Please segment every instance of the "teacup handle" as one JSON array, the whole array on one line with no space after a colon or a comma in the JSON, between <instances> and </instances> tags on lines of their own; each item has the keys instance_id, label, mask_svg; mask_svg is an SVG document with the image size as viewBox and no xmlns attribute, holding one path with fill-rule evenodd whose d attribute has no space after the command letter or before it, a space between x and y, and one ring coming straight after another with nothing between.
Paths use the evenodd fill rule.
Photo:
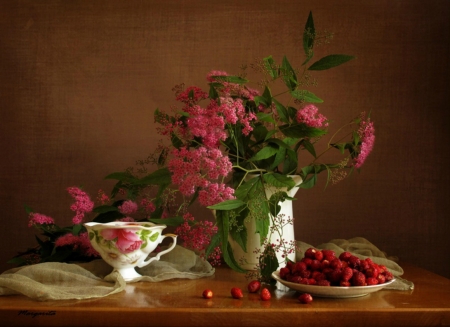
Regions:
<instances>
[{"instance_id":1,"label":"teacup handle","mask_svg":"<svg viewBox=\"0 0 450 327\"><path fill-rule=\"evenodd\" d=\"M150 263L155 260L160 260L160 257L165 254L171 251L177 245L176 243L177 235L173 234L164 234L166 235L162 235L161 242L167 237L171 237L173 238L173 242L171 246L167 249L160 252L155 256L150 258L147 260L142 262L138 267L142 268Z\"/></svg>"}]
</instances>

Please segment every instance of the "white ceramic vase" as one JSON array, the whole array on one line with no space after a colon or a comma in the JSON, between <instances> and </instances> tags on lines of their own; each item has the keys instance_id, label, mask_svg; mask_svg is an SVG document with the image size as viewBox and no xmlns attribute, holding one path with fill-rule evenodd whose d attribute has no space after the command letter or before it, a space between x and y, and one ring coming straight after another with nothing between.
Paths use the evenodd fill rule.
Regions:
<instances>
[{"instance_id":1,"label":"white ceramic vase","mask_svg":"<svg viewBox=\"0 0 450 327\"><path fill-rule=\"evenodd\" d=\"M253 220L243 222L247 230L247 242L246 244L247 252L244 251L238 243L233 240L230 235L229 240L234 258L243 269L250 270L255 270L259 262L259 258L264 250L260 243L260 234L256 233L256 227ZM287 224L282 227L282 237L284 244L295 244L294 224ZM284 219L293 219L293 204L291 200L280 201L279 204L281 208L279 215L283 215ZM299 188L300 187L295 187L288 191L287 188L279 188L266 186L265 190L267 198L276 192L283 191L287 193L289 197L294 197ZM269 236L270 234L270 243L279 244L280 233L275 232L271 233L273 222L273 217L270 217ZM280 267L285 260L284 254L281 250L276 253ZM296 174L291 176L298 186L302 182L302 178ZM295 247L293 251L287 255L288 259L295 261Z\"/></svg>"}]
</instances>

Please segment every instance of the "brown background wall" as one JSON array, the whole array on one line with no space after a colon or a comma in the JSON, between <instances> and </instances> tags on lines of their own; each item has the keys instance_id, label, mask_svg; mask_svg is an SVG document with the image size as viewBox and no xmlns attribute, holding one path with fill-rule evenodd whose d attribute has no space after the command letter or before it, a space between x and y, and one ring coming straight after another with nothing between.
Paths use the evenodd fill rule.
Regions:
<instances>
[{"instance_id":1,"label":"brown background wall","mask_svg":"<svg viewBox=\"0 0 450 327\"><path fill-rule=\"evenodd\" d=\"M179 83L204 85L206 73L213 69L237 73L240 65L271 54L279 61L285 53L296 66L300 63L302 28L311 9L318 29L336 32L333 43L320 52L354 54L359 58L332 71L316 74L320 84L314 92L326 100L319 108L337 126L364 110L372 112L377 138L374 150L360 174L324 191L322 185L298 193L295 208L297 238L316 245L334 238L365 237L386 252L450 278L450 226L447 205L449 197L449 95L449 38L450 2L446 0L311 1L177 1L173 0L155 1L0 1L0 105L1 111L0 148L2 156L0 163L0 271L12 267L4 263L19 250L35 245L34 230L28 228L24 204L53 217L62 225L71 222L70 199L64 188L81 184L94 197L99 188L109 189L112 183L102 180L108 173L121 170L144 158L155 148L158 139L152 117L154 108L167 109L172 103L172 87Z\"/></svg>"}]
</instances>

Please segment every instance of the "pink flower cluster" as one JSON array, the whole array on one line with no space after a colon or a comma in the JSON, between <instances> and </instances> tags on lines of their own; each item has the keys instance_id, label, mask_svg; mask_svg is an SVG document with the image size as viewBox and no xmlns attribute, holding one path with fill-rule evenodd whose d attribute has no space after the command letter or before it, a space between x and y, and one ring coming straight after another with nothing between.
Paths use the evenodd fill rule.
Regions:
<instances>
[{"instance_id":1,"label":"pink flower cluster","mask_svg":"<svg viewBox=\"0 0 450 327\"><path fill-rule=\"evenodd\" d=\"M156 209L156 208L155 204L151 201L145 198L143 198L140 204L143 209L148 213L151 213L155 211Z\"/></svg>"},{"instance_id":2,"label":"pink flower cluster","mask_svg":"<svg viewBox=\"0 0 450 327\"><path fill-rule=\"evenodd\" d=\"M29 214L29 218L28 227L30 227L36 225L41 225L46 224L50 225L55 223L53 218L50 217L42 214L36 213L31 213Z\"/></svg>"},{"instance_id":3,"label":"pink flower cluster","mask_svg":"<svg viewBox=\"0 0 450 327\"><path fill-rule=\"evenodd\" d=\"M119 211L123 214L126 215L135 213L138 209L138 204L130 200L127 200L123 202L122 205L118 206Z\"/></svg>"},{"instance_id":4,"label":"pink flower cluster","mask_svg":"<svg viewBox=\"0 0 450 327\"><path fill-rule=\"evenodd\" d=\"M306 124L308 126L316 128L326 127L328 126L328 122L326 117L318 112L318 108L316 106L312 105L308 105L303 108L297 111L296 118L297 122Z\"/></svg>"},{"instance_id":5,"label":"pink flower cluster","mask_svg":"<svg viewBox=\"0 0 450 327\"><path fill-rule=\"evenodd\" d=\"M70 187L66 189L70 195L75 199L75 203L71 205L70 209L76 213L72 220L74 224L80 224L84 217L85 213L88 213L92 211L94 207L94 202L90 198L88 194L77 187Z\"/></svg>"},{"instance_id":6,"label":"pink flower cluster","mask_svg":"<svg viewBox=\"0 0 450 327\"><path fill-rule=\"evenodd\" d=\"M184 223L179 226L175 229L175 234L178 234L178 239L182 241L182 245L187 248L192 250L200 254L200 255L204 255L204 252L209 245L213 236L217 233L218 228L212 222L206 221L196 221L193 215L187 212L183 217ZM221 254L220 247L217 247L211 254L209 258L207 258L211 263L216 265L220 264L220 260Z\"/></svg>"},{"instance_id":7,"label":"pink flower cluster","mask_svg":"<svg viewBox=\"0 0 450 327\"><path fill-rule=\"evenodd\" d=\"M360 149L358 156L354 160L354 168L360 168L363 164L368 156L371 152L373 148L375 140L375 129L372 121L367 117L365 111L361 115L361 119L357 133L358 133L361 142Z\"/></svg>"},{"instance_id":8,"label":"pink flower cluster","mask_svg":"<svg viewBox=\"0 0 450 327\"><path fill-rule=\"evenodd\" d=\"M79 236L68 233L56 239L55 243L55 247L71 246L75 251L80 251L84 256L91 257L100 257L99 253L93 248L89 239L87 231L78 235Z\"/></svg>"},{"instance_id":9,"label":"pink flower cluster","mask_svg":"<svg viewBox=\"0 0 450 327\"><path fill-rule=\"evenodd\" d=\"M192 87L189 87L178 95L176 98L177 101L180 101L189 105L197 102L208 97L208 94L202 90L198 87L194 86L190 86Z\"/></svg>"},{"instance_id":10,"label":"pink flower cluster","mask_svg":"<svg viewBox=\"0 0 450 327\"><path fill-rule=\"evenodd\" d=\"M188 149L184 147L179 150L173 149L173 159L169 161L168 168L172 173L172 182L178 186L181 193L187 196L193 195L197 187L205 191L210 192L214 187L212 181L216 181L221 177L226 177L232 168L232 164L227 156L223 156L222 152L218 149L202 147ZM204 196L199 199L200 203L206 206L211 205L212 196L216 196L212 204L222 201L223 196L224 200L231 199L234 191L224 185L220 184L216 189L221 192L214 195Z\"/></svg>"}]
</instances>

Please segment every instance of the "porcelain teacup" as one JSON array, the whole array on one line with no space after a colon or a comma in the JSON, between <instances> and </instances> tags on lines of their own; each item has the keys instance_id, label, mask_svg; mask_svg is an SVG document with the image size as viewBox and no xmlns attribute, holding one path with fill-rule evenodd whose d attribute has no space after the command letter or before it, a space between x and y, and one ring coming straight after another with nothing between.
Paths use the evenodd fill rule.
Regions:
<instances>
[{"instance_id":1,"label":"porcelain teacup","mask_svg":"<svg viewBox=\"0 0 450 327\"><path fill-rule=\"evenodd\" d=\"M146 266L153 261L159 260L162 255L171 251L176 245L177 235L171 234L162 235L162 231L168 226L161 224L154 224L150 222L118 222L102 223L90 222L84 224L88 232L90 241L94 249L100 254L104 261L113 267L115 271L119 272L126 282L142 276L134 268ZM163 240L168 237L172 237L173 242L169 247L153 256L149 256Z\"/></svg>"}]
</instances>

